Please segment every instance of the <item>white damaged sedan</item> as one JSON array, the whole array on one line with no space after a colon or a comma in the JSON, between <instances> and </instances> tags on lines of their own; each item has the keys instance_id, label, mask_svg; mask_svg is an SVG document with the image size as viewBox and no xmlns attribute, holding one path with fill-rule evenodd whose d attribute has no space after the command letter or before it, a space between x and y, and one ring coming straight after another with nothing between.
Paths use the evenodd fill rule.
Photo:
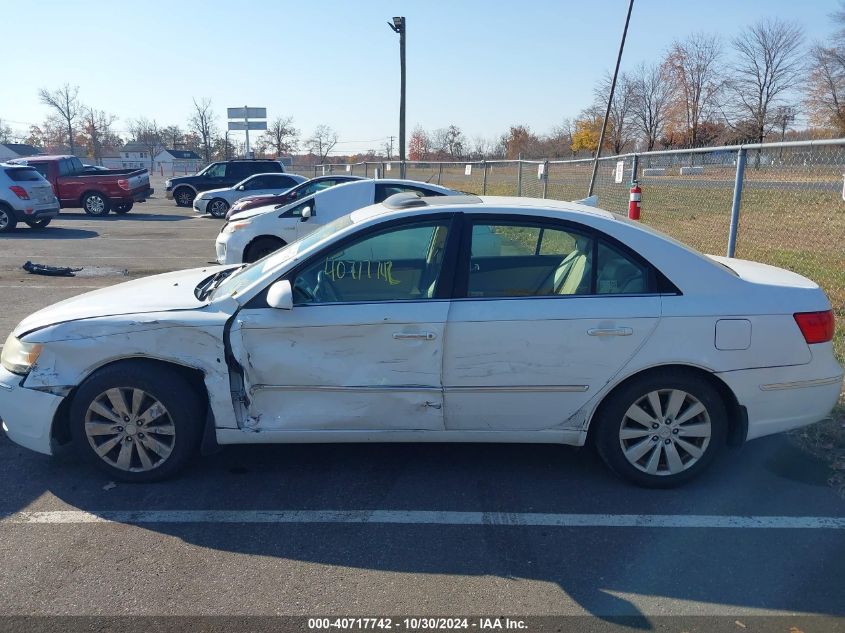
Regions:
<instances>
[{"instance_id":1,"label":"white damaged sedan","mask_svg":"<svg viewBox=\"0 0 845 633\"><path fill-rule=\"evenodd\" d=\"M682 484L705 469L721 447L817 422L829 414L841 391L842 371L833 354L834 323L829 301L815 283L792 272L748 261L704 256L643 226L610 213L572 203L514 198L447 196L428 198L400 194L326 225L254 264L189 270L137 280L70 299L31 315L18 325L3 347L0 375L0 417L7 435L19 444L49 455L57 444L72 441L84 457L123 481L150 481L172 475L200 450L224 444L290 442L492 442L594 444L612 471L640 485L660 487Z\"/></svg>"}]
</instances>

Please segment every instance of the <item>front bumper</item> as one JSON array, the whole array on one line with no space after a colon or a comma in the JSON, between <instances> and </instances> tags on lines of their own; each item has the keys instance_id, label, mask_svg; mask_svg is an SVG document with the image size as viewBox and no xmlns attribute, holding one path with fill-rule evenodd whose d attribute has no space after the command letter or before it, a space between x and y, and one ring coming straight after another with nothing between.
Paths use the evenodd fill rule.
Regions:
<instances>
[{"instance_id":1,"label":"front bumper","mask_svg":"<svg viewBox=\"0 0 845 633\"><path fill-rule=\"evenodd\" d=\"M203 199L199 199L198 195L193 202L193 208L197 213L202 214L207 214L207 207L209 200Z\"/></svg>"},{"instance_id":2,"label":"front bumper","mask_svg":"<svg viewBox=\"0 0 845 633\"><path fill-rule=\"evenodd\" d=\"M23 387L24 377L10 372L0 366L0 417L3 429L11 440L24 447L48 455L53 453L51 438L51 427L57 411L64 397Z\"/></svg>"}]
</instances>

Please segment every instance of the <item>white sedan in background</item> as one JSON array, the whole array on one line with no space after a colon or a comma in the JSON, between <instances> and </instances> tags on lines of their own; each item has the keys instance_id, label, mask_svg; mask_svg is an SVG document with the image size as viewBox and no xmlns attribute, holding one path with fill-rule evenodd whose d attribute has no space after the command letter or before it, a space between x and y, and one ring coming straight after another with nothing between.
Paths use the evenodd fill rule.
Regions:
<instances>
[{"instance_id":1,"label":"white sedan in background","mask_svg":"<svg viewBox=\"0 0 845 633\"><path fill-rule=\"evenodd\" d=\"M49 455L57 442L74 441L82 456L117 479L146 482L175 474L203 444L334 442L493 442L593 444L614 473L640 485L666 488L701 474L722 447L813 423L827 416L839 397L843 373L833 354L834 323L829 301L815 283L792 272L749 261L705 256L620 216L571 203L514 198L428 197L403 194L342 217L254 264L189 270L140 279L69 299L25 318L4 343L0 373L0 417L11 440ZM498 234L500 251L474 254L475 237Z\"/></svg>"},{"instance_id":2,"label":"white sedan in background","mask_svg":"<svg viewBox=\"0 0 845 633\"><path fill-rule=\"evenodd\" d=\"M397 193L411 193L421 196L443 196L457 193L442 186L415 181L394 179L364 179L336 185L285 205L272 205L253 209L231 216L218 235L216 241L216 255L218 263L227 264L256 261L287 244L296 240L325 224L363 207L380 202Z\"/></svg>"},{"instance_id":3,"label":"white sedan in background","mask_svg":"<svg viewBox=\"0 0 845 633\"><path fill-rule=\"evenodd\" d=\"M280 173L262 173L250 176L230 187L213 189L199 193L193 200L193 207L196 212L202 214L208 213L217 218L224 218L228 210L236 201L245 196L254 195L282 193L309 179L298 174Z\"/></svg>"}]
</instances>

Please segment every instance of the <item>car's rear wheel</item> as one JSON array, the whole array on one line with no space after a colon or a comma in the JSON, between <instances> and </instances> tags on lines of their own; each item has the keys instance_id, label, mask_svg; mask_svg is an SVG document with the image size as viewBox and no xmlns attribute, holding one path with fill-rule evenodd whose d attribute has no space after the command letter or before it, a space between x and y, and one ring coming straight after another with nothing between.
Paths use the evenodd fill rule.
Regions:
<instances>
[{"instance_id":1,"label":"car's rear wheel","mask_svg":"<svg viewBox=\"0 0 845 633\"><path fill-rule=\"evenodd\" d=\"M25 220L25 222L30 228L37 229L43 229L47 227L51 222L51 218L42 218L44 219Z\"/></svg>"},{"instance_id":2,"label":"car's rear wheel","mask_svg":"<svg viewBox=\"0 0 845 633\"><path fill-rule=\"evenodd\" d=\"M108 215L110 208L110 203L108 199L100 193L96 192L92 192L85 195L82 200L82 205L86 214L97 217L102 217Z\"/></svg>"},{"instance_id":3,"label":"car's rear wheel","mask_svg":"<svg viewBox=\"0 0 845 633\"><path fill-rule=\"evenodd\" d=\"M190 187L186 187L178 187L174 192L174 199L177 205L181 207L188 207L192 206L196 194Z\"/></svg>"},{"instance_id":4,"label":"car's rear wheel","mask_svg":"<svg viewBox=\"0 0 845 633\"><path fill-rule=\"evenodd\" d=\"M214 218L224 218L230 206L227 201L221 198L214 198L207 204L207 210Z\"/></svg>"},{"instance_id":5,"label":"car's rear wheel","mask_svg":"<svg viewBox=\"0 0 845 633\"><path fill-rule=\"evenodd\" d=\"M0 233L7 233L12 231L15 229L17 222L14 212L9 208L3 205L0 205Z\"/></svg>"},{"instance_id":6,"label":"car's rear wheel","mask_svg":"<svg viewBox=\"0 0 845 633\"><path fill-rule=\"evenodd\" d=\"M122 215L126 214L132 209L134 205L134 201L128 201L117 203L113 206L112 210L115 214Z\"/></svg>"},{"instance_id":7,"label":"car's rear wheel","mask_svg":"<svg viewBox=\"0 0 845 633\"><path fill-rule=\"evenodd\" d=\"M143 362L129 361L109 366L95 372L80 386L72 401L70 412L71 433L76 447L83 457L116 479L132 482L146 482L164 479L178 472L196 452L201 432L203 406L199 396L179 373Z\"/></svg>"},{"instance_id":8,"label":"car's rear wheel","mask_svg":"<svg viewBox=\"0 0 845 633\"><path fill-rule=\"evenodd\" d=\"M285 246L285 242L277 238L267 236L263 236L257 238L251 242L245 250L244 259L244 263L252 263L268 255Z\"/></svg>"},{"instance_id":9,"label":"car's rear wheel","mask_svg":"<svg viewBox=\"0 0 845 633\"><path fill-rule=\"evenodd\" d=\"M614 391L602 405L597 414L595 440L599 454L614 472L640 486L666 488L681 484L693 478L708 466L725 441L727 429L727 414L720 394L707 380L691 372L658 370L634 379Z\"/></svg>"}]
</instances>

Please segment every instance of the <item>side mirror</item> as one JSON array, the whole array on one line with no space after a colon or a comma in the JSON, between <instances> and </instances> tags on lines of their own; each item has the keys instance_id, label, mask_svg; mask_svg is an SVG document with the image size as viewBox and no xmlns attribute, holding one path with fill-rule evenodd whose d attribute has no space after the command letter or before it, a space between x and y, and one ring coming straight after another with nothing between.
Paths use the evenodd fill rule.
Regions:
<instances>
[{"instance_id":1,"label":"side mirror","mask_svg":"<svg viewBox=\"0 0 845 633\"><path fill-rule=\"evenodd\" d=\"M245 190L245 186L244 185L240 185L237 189L240 191L244 191Z\"/></svg>"},{"instance_id":2,"label":"side mirror","mask_svg":"<svg viewBox=\"0 0 845 633\"><path fill-rule=\"evenodd\" d=\"M270 286L267 293L267 302L270 307L285 310L291 310L293 307L293 298L291 285L288 280L280 280Z\"/></svg>"},{"instance_id":3,"label":"side mirror","mask_svg":"<svg viewBox=\"0 0 845 633\"><path fill-rule=\"evenodd\" d=\"M299 221L303 222L307 221L311 216L312 218L312 208L309 206L307 206L302 210L301 215L301 220Z\"/></svg>"}]
</instances>

